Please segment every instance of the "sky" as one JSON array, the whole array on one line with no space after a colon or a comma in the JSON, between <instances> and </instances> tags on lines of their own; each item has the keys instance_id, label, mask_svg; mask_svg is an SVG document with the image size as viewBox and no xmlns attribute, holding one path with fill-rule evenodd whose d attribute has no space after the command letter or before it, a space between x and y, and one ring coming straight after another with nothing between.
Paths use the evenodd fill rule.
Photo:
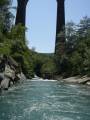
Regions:
<instances>
[{"instance_id":1,"label":"sky","mask_svg":"<svg viewBox=\"0 0 90 120\"><path fill-rule=\"evenodd\" d=\"M55 44L56 26L56 21L57 5L56 0L29 0L29 1L27 5L26 20L26 25L27 29L26 36L28 42L28 46L29 48L33 48L34 47L37 52L46 53L50 53L54 52ZM90 17L90 0L65 0L65 19L66 23L70 21L72 21L76 23L79 23L80 19L86 16ZM13 6L16 6L17 4L16 0L13 0ZM13 13L16 14L15 10Z\"/></svg>"}]
</instances>

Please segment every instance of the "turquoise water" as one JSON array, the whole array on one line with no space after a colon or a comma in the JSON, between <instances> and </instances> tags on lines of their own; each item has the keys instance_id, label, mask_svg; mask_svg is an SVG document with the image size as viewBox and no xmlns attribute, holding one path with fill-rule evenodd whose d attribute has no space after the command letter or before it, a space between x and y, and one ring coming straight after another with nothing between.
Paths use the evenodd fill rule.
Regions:
<instances>
[{"instance_id":1,"label":"turquoise water","mask_svg":"<svg viewBox=\"0 0 90 120\"><path fill-rule=\"evenodd\" d=\"M6 91L0 94L0 120L90 120L90 87L81 85L76 85L60 83L59 81L33 81L27 80L26 82L10 89L9 91Z\"/></svg>"}]
</instances>

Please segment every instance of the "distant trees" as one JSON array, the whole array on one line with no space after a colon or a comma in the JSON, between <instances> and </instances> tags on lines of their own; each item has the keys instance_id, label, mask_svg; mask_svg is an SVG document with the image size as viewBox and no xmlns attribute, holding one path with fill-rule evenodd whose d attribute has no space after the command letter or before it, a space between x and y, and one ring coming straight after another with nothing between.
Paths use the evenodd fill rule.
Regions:
<instances>
[{"instance_id":1,"label":"distant trees","mask_svg":"<svg viewBox=\"0 0 90 120\"><path fill-rule=\"evenodd\" d=\"M37 76L49 79L54 77L57 71L56 65L54 61L54 55L53 54L49 54L41 53L42 54L34 52L33 56L34 60L34 69L35 73Z\"/></svg>"}]
</instances>

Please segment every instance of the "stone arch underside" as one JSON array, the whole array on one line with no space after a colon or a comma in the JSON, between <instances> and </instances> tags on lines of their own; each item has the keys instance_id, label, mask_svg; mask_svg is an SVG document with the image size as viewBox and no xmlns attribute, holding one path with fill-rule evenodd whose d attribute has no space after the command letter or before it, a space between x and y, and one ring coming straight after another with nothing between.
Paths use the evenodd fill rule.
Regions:
<instances>
[{"instance_id":1,"label":"stone arch underside","mask_svg":"<svg viewBox=\"0 0 90 120\"><path fill-rule=\"evenodd\" d=\"M65 11L64 4L65 0L57 0L57 16L56 29L56 33L55 48L55 54L61 56L63 53L64 55L65 47L65 33L64 29L65 23ZM15 25L16 25L20 23L25 26L26 14L26 7L29 0L17 0L17 9L16 18ZM64 34L61 34L62 33Z\"/></svg>"}]
</instances>

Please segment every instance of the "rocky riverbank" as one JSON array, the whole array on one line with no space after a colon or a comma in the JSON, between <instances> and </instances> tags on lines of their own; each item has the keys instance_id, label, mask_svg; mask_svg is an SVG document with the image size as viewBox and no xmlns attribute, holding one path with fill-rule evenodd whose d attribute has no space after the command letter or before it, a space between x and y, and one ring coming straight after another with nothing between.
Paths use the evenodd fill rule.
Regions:
<instances>
[{"instance_id":1,"label":"rocky riverbank","mask_svg":"<svg viewBox=\"0 0 90 120\"><path fill-rule=\"evenodd\" d=\"M61 80L68 83L81 84L90 85L90 77L86 76L81 77L79 76L74 76L76 77L71 77L63 79Z\"/></svg>"},{"instance_id":2,"label":"rocky riverbank","mask_svg":"<svg viewBox=\"0 0 90 120\"><path fill-rule=\"evenodd\" d=\"M0 90L8 90L9 87L13 86L16 82L20 81L20 82L26 79L25 75L23 74L20 66L19 65L12 57L4 55L1 55L0 58Z\"/></svg>"}]
</instances>

